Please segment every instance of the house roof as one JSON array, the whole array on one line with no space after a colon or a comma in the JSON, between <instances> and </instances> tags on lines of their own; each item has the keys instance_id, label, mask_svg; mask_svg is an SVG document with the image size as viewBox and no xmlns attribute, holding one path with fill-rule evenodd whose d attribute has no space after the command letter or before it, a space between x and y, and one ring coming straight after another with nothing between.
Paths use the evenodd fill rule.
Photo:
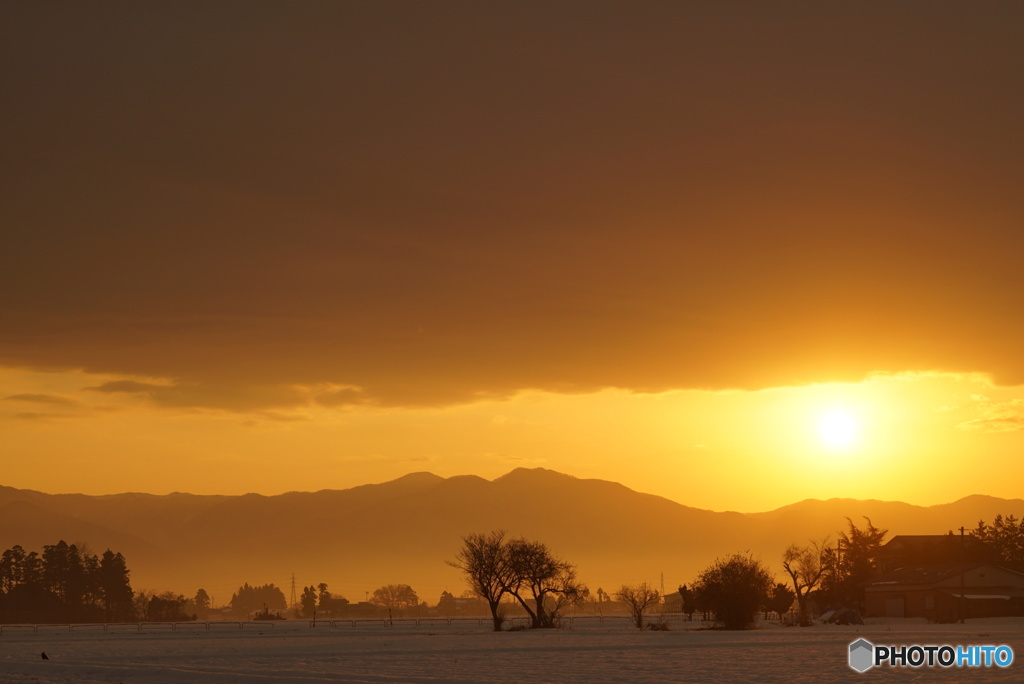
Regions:
<instances>
[{"instance_id":1,"label":"house roof","mask_svg":"<svg viewBox=\"0 0 1024 684\"><path fill-rule=\"evenodd\" d=\"M959 565L942 565L907 566L893 570L865 583L865 587L877 587L883 585L910 585L933 584L957 575L962 571L963 567ZM968 570L980 565L967 566Z\"/></svg>"},{"instance_id":2,"label":"house roof","mask_svg":"<svg viewBox=\"0 0 1024 684\"><path fill-rule=\"evenodd\" d=\"M962 539L966 548L986 546L985 542L970 534L964 536L946 534L942 535L895 535L881 547L880 551L917 551L946 544L960 544Z\"/></svg>"},{"instance_id":3,"label":"house roof","mask_svg":"<svg viewBox=\"0 0 1024 684\"><path fill-rule=\"evenodd\" d=\"M967 600L1012 600L1010 599L1023 595L1019 592L1015 593L989 594L976 594L978 593L963 594L963 598ZM944 594L957 598L961 596L959 593L952 591L945 591Z\"/></svg>"},{"instance_id":4,"label":"house roof","mask_svg":"<svg viewBox=\"0 0 1024 684\"><path fill-rule=\"evenodd\" d=\"M978 568L989 568L1003 572L1021 576L1024 580L1024 574L1007 568L987 563L974 563L966 565L952 564L918 565L908 566L895 569L863 584L865 588L881 589L891 586L935 585L964 573L968 573Z\"/></svg>"}]
</instances>

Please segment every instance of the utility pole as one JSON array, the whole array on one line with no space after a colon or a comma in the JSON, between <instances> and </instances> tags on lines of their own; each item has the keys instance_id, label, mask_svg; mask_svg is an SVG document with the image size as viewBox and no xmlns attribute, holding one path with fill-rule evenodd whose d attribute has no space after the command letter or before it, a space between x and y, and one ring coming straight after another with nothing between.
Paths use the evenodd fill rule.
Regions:
<instances>
[{"instance_id":1,"label":"utility pole","mask_svg":"<svg viewBox=\"0 0 1024 684\"><path fill-rule=\"evenodd\" d=\"M291 576L290 607L294 610L298 603L297 599L296 588L295 576L294 571Z\"/></svg>"},{"instance_id":2,"label":"utility pole","mask_svg":"<svg viewBox=\"0 0 1024 684\"><path fill-rule=\"evenodd\" d=\"M959 621L962 625L965 621L964 616L966 606L965 601L965 576L966 572L965 567L964 536L965 530L964 526L959 527L960 535L960 563L961 567L960 580L960 590Z\"/></svg>"}]
</instances>

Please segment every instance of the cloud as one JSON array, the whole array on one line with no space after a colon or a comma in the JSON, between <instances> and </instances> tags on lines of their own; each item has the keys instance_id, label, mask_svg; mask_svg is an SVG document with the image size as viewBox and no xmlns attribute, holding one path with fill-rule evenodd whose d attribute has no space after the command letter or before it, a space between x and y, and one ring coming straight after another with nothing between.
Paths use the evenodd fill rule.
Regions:
<instances>
[{"instance_id":1,"label":"cloud","mask_svg":"<svg viewBox=\"0 0 1024 684\"><path fill-rule=\"evenodd\" d=\"M25 393L6 397L7 400L18 401L41 404L65 406L76 406L81 404L76 400L71 398L58 395Z\"/></svg>"},{"instance_id":2,"label":"cloud","mask_svg":"<svg viewBox=\"0 0 1024 684\"><path fill-rule=\"evenodd\" d=\"M313 395L315 403L327 407L334 408L345 407L368 403L368 398L360 387L346 387L342 388L319 392Z\"/></svg>"},{"instance_id":3,"label":"cloud","mask_svg":"<svg viewBox=\"0 0 1024 684\"><path fill-rule=\"evenodd\" d=\"M69 417L67 414L52 413L44 412L20 412L14 414L14 417L21 420L46 422L65 419Z\"/></svg>"},{"instance_id":4,"label":"cloud","mask_svg":"<svg viewBox=\"0 0 1024 684\"><path fill-rule=\"evenodd\" d=\"M241 381L237 382L202 382L198 381L164 384L131 380L115 380L82 389L109 394L124 394L142 397L158 407L185 409L220 409L248 413L255 412L267 419L281 422L303 420L299 417L274 412L273 409L301 407L309 402L302 390L292 385L255 385Z\"/></svg>"},{"instance_id":5,"label":"cloud","mask_svg":"<svg viewBox=\"0 0 1024 684\"><path fill-rule=\"evenodd\" d=\"M166 378L168 386L121 379L91 389L144 398L159 406L215 408L241 412L308 406L445 406L535 389L576 394L614 387L647 393L676 389L749 389L862 379L873 371L938 370L985 373L1001 384L1024 384L1021 305L1024 209L1016 179L1024 148L1018 62L1005 52L1017 43L1018 10L1012 2L952 11L889 6L872 21L852 22L838 3L813 14L785 8L770 22L757 2L743 12L662 2L624 21L613 3L590 8L584 31L555 30L579 24L570 3L469 3L442 21L427 6L399 19L386 4L323 3L298 17L272 2L253 8L228 51L214 32L197 36L191 18L153 2L114 24L90 15L55 24L36 3L24 3L25 31L4 34L14 53L41 56L38 75L8 83L6 167L14 169L5 192L5 239L18 249L0 250L0 365L72 369L125 378ZM260 40L286 16L300 42ZM312 397L295 386L348 386ZM343 96L321 87L328 80L346 83ZM126 101L117 83L133 83L137 96ZM102 49L79 50L83 31ZM239 72L237 64L273 65ZM211 18L228 12L209 2ZM489 26L486 42L472 26Z\"/></svg>"},{"instance_id":6,"label":"cloud","mask_svg":"<svg viewBox=\"0 0 1024 684\"><path fill-rule=\"evenodd\" d=\"M496 452L483 453L483 457L487 459L500 461L520 465L538 465L546 463L548 459L536 457L527 457Z\"/></svg>"},{"instance_id":7,"label":"cloud","mask_svg":"<svg viewBox=\"0 0 1024 684\"><path fill-rule=\"evenodd\" d=\"M288 414L272 411L261 411L257 413L260 417L270 421L277 422L286 423L305 422L310 420L308 416Z\"/></svg>"},{"instance_id":8,"label":"cloud","mask_svg":"<svg viewBox=\"0 0 1024 684\"><path fill-rule=\"evenodd\" d=\"M89 386L82 389L100 392L109 393L154 394L154 393L171 389L167 386L135 381L124 380L110 381L97 386Z\"/></svg>"},{"instance_id":9,"label":"cloud","mask_svg":"<svg viewBox=\"0 0 1024 684\"><path fill-rule=\"evenodd\" d=\"M410 456L399 458L396 460L400 462L417 463L435 463L439 459L434 455L418 455L416 456Z\"/></svg>"},{"instance_id":10,"label":"cloud","mask_svg":"<svg viewBox=\"0 0 1024 684\"><path fill-rule=\"evenodd\" d=\"M976 430L990 432L1004 432L1024 430L1024 415L1006 415L1001 417L983 418L975 419L958 424L957 427L968 430Z\"/></svg>"},{"instance_id":11,"label":"cloud","mask_svg":"<svg viewBox=\"0 0 1024 684\"><path fill-rule=\"evenodd\" d=\"M1008 432L1024 430L1024 400L1018 399L1002 402L993 402L986 397L972 397L981 404L982 417L960 423L956 427L966 430L989 432Z\"/></svg>"}]
</instances>

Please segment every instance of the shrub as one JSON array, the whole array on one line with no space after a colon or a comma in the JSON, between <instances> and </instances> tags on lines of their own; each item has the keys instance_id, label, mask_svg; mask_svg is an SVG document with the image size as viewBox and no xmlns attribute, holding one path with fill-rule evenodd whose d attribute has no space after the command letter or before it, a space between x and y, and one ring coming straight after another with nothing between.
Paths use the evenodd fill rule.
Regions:
<instances>
[{"instance_id":1,"label":"shrub","mask_svg":"<svg viewBox=\"0 0 1024 684\"><path fill-rule=\"evenodd\" d=\"M696 583L697 589L704 597L715 616L716 622L726 629L745 629L752 626L759 609L774 584L774 578L762 564L751 557L736 554L728 558L717 560L700 574Z\"/></svg>"}]
</instances>

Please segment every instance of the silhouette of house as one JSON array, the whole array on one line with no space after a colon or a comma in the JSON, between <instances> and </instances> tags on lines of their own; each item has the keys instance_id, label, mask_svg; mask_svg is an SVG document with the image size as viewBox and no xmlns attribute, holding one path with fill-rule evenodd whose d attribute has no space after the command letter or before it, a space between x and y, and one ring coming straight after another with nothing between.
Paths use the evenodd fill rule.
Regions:
<instances>
[{"instance_id":1,"label":"silhouette of house","mask_svg":"<svg viewBox=\"0 0 1024 684\"><path fill-rule=\"evenodd\" d=\"M348 607L350 603L348 600L342 597L333 597L325 597L320 599L317 608L317 613L318 617L326 618L331 617L348 617Z\"/></svg>"},{"instance_id":2,"label":"silhouette of house","mask_svg":"<svg viewBox=\"0 0 1024 684\"><path fill-rule=\"evenodd\" d=\"M962 536L950 533L943 535L896 535L879 549L877 560L879 572L886 573L905 567L931 565L950 565L988 563L998 563L998 556L993 549L984 542L970 534Z\"/></svg>"},{"instance_id":3,"label":"silhouette of house","mask_svg":"<svg viewBox=\"0 0 1024 684\"><path fill-rule=\"evenodd\" d=\"M902 567L886 573L864 584L865 598L865 614L869 617L923 617L935 622L953 622L961 618L1024 615L1024 574L992 564L976 564L971 565L947 564Z\"/></svg>"}]
</instances>

